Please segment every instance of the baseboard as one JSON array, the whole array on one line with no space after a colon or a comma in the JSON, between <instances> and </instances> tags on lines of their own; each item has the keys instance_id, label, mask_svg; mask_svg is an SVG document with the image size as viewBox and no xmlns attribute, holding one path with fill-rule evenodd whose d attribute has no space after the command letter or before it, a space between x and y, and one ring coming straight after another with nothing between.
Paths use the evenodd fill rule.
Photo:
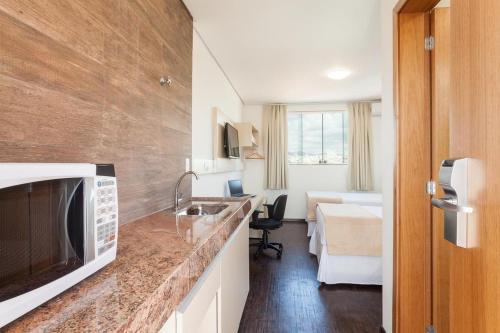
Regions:
<instances>
[{"instance_id":1,"label":"baseboard","mask_svg":"<svg viewBox=\"0 0 500 333\"><path fill-rule=\"evenodd\" d=\"M386 333L386 332L383 326L381 326L380 329L380 333Z\"/></svg>"},{"instance_id":2,"label":"baseboard","mask_svg":"<svg viewBox=\"0 0 500 333\"><path fill-rule=\"evenodd\" d=\"M290 218L286 218L281 221L283 222L285 222L290 223L288 222L297 223L304 223L306 222L305 219L296 219Z\"/></svg>"}]
</instances>

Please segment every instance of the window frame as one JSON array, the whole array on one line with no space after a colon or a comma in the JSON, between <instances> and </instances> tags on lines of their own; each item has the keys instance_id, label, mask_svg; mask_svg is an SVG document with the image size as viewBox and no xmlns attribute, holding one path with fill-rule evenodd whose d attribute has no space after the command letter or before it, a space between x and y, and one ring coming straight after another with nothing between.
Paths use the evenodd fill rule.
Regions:
<instances>
[{"instance_id":1,"label":"window frame","mask_svg":"<svg viewBox=\"0 0 500 333\"><path fill-rule=\"evenodd\" d=\"M349 156L348 149L346 153L346 149L345 146L348 140L348 128L346 128L346 118L348 115L347 110L343 109L338 110L322 110L314 111L298 110L288 111L288 114L321 114L321 161L325 162L324 135L324 114L329 113L342 113L342 158L343 162L340 163L336 162L331 162L323 163L319 161L316 163L291 163L288 157L289 150L288 148L287 155L287 159L288 165L346 165L348 164ZM287 117L287 125L288 123L288 115ZM347 132L347 138L345 137Z\"/></svg>"}]
</instances>

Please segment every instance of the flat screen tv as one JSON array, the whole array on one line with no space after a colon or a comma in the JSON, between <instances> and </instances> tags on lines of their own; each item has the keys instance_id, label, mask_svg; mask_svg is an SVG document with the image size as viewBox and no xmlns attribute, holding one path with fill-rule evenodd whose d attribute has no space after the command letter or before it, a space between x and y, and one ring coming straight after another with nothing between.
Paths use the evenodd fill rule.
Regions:
<instances>
[{"instance_id":1,"label":"flat screen tv","mask_svg":"<svg viewBox=\"0 0 500 333\"><path fill-rule=\"evenodd\" d=\"M238 131L232 126L228 123L226 123L224 129L224 147L227 159L228 158L235 158L235 159L240 157L240 153L238 135Z\"/></svg>"}]
</instances>

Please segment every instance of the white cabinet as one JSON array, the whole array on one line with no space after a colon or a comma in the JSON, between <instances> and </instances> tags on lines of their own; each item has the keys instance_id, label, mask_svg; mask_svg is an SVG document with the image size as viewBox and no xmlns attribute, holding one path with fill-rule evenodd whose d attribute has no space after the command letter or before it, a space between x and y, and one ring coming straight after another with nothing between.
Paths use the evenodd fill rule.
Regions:
<instances>
[{"instance_id":1,"label":"white cabinet","mask_svg":"<svg viewBox=\"0 0 500 333\"><path fill-rule=\"evenodd\" d=\"M167 321L160 330L159 333L176 333L176 316L175 312L173 312Z\"/></svg>"},{"instance_id":2,"label":"white cabinet","mask_svg":"<svg viewBox=\"0 0 500 333\"><path fill-rule=\"evenodd\" d=\"M220 311L221 333L237 333L249 290L249 233L248 218L240 226L239 230L236 231L226 245L221 258L221 280Z\"/></svg>"},{"instance_id":3,"label":"white cabinet","mask_svg":"<svg viewBox=\"0 0 500 333\"><path fill-rule=\"evenodd\" d=\"M251 123L247 122L243 122L241 123L236 123L235 126L238 131L238 138L240 147L249 147L254 148L258 147L259 141L259 132Z\"/></svg>"},{"instance_id":4,"label":"white cabinet","mask_svg":"<svg viewBox=\"0 0 500 333\"><path fill-rule=\"evenodd\" d=\"M198 280L188 295L182 302L161 329L159 333L234 333L238 331L239 325L249 291L249 217L248 215L227 241L223 248Z\"/></svg>"},{"instance_id":5,"label":"white cabinet","mask_svg":"<svg viewBox=\"0 0 500 333\"><path fill-rule=\"evenodd\" d=\"M236 123L235 125L238 131L238 138L240 147L243 147L245 152L245 159L265 159L258 151L259 141L260 141L259 136L259 132L252 124L248 122L242 123Z\"/></svg>"},{"instance_id":6,"label":"white cabinet","mask_svg":"<svg viewBox=\"0 0 500 333\"><path fill-rule=\"evenodd\" d=\"M219 314L218 307L218 297L213 297L211 302L202 319L197 331L199 333L215 333L220 332L218 323L217 319Z\"/></svg>"},{"instance_id":7,"label":"white cabinet","mask_svg":"<svg viewBox=\"0 0 500 333\"><path fill-rule=\"evenodd\" d=\"M220 290L220 258L217 256L199 279L187 297L183 301L178 308L176 313L177 333L215 333L219 332L218 325L218 298Z\"/></svg>"}]
</instances>

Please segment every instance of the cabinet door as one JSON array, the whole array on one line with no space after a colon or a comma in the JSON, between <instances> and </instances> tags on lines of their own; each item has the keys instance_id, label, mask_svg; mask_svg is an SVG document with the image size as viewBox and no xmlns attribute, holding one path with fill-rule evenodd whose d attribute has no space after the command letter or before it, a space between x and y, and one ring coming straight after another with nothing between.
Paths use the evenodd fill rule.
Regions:
<instances>
[{"instance_id":1,"label":"cabinet door","mask_svg":"<svg viewBox=\"0 0 500 333\"><path fill-rule=\"evenodd\" d=\"M249 290L249 236L248 217L234 233L224 249L221 258L221 304L220 309L221 333L237 333Z\"/></svg>"},{"instance_id":2,"label":"cabinet door","mask_svg":"<svg viewBox=\"0 0 500 333\"><path fill-rule=\"evenodd\" d=\"M219 332L218 327L218 321L217 319L218 315L218 311L217 304L218 306L217 298L217 294L213 296L213 297L208 307L205 312L204 316L201 320L196 332L201 333L215 333Z\"/></svg>"},{"instance_id":3,"label":"cabinet door","mask_svg":"<svg viewBox=\"0 0 500 333\"><path fill-rule=\"evenodd\" d=\"M160 330L159 333L176 333L176 327L175 314L175 310Z\"/></svg>"},{"instance_id":4,"label":"cabinet door","mask_svg":"<svg viewBox=\"0 0 500 333\"><path fill-rule=\"evenodd\" d=\"M176 317L177 325L177 333L218 333L218 297L220 285L220 261L217 257L210 265L200 278L190 293L177 309Z\"/></svg>"}]
</instances>

